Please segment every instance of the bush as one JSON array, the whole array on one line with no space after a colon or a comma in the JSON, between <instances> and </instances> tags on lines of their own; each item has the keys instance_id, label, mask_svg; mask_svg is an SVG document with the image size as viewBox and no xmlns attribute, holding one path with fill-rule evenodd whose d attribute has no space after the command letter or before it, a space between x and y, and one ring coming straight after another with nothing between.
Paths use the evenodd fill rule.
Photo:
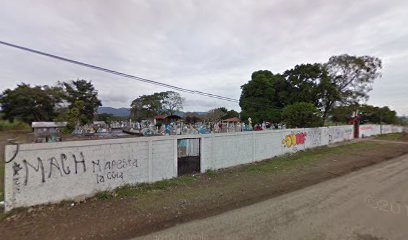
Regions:
<instances>
[{"instance_id":1,"label":"bush","mask_svg":"<svg viewBox=\"0 0 408 240\"><path fill-rule=\"evenodd\" d=\"M30 126L28 124L18 120L11 122L7 120L0 120L0 131L13 130L26 130L30 129Z\"/></svg>"},{"instance_id":2,"label":"bush","mask_svg":"<svg viewBox=\"0 0 408 240\"><path fill-rule=\"evenodd\" d=\"M288 106L283 109L282 114L283 121L287 127L291 128L300 127L318 127L323 125L323 120L320 111L311 103L299 102Z\"/></svg>"}]
</instances>

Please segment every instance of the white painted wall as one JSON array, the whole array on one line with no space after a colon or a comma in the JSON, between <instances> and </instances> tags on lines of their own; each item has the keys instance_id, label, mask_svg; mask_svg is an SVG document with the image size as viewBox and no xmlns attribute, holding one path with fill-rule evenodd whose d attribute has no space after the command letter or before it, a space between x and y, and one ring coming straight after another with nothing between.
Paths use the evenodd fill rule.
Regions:
<instances>
[{"instance_id":1,"label":"white painted wall","mask_svg":"<svg viewBox=\"0 0 408 240\"><path fill-rule=\"evenodd\" d=\"M100 191L111 190L120 186L145 182L151 182L177 177L177 140L187 138L200 138L201 156L201 171L224 168L271 158L275 156L353 139L353 126L338 126L311 129L295 129L200 135L132 138L120 139L30 144L22 144L15 159L5 165L5 206L7 211L13 208L87 197ZM366 136L380 134L379 125L361 125L360 132ZM387 125L382 127L383 133L396 132L402 132L401 127ZM5 152L5 159L9 160L15 154L16 146L8 145Z\"/></svg>"},{"instance_id":2,"label":"white painted wall","mask_svg":"<svg viewBox=\"0 0 408 240\"><path fill-rule=\"evenodd\" d=\"M175 145L177 140L167 137L159 138L140 138L67 142L36 144L22 144L15 160L5 165L5 204L6 210L19 207L59 201L68 199L83 198L94 194L99 191L110 190L123 185L162 180L177 176L177 168L175 158ZM5 159L10 159L16 148L15 146L6 146L6 152Z\"/></svg>"},{"instance_id":3,"label":"white painted wall","mask_svg":"<svg viewBox=\"0 0 408 240\"><path fill-rule=\"evenodd\" d=\"M386 134L396 132L402 132L403 130L403 128L398 126L388 125L379 125L369 124L359 125L359 136L362 137L367 137L382 134Z\"/></svg>"}]
</instances>

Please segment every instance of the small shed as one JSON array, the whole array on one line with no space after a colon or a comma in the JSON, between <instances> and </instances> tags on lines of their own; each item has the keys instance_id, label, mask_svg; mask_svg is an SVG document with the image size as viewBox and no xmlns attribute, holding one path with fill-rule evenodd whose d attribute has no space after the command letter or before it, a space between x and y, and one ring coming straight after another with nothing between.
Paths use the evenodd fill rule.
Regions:
<instances>
[{"instance_id":1,"label":"small shed","mask_svg":"<svg viewBox=\"0 0 408 240\"><path fill-rule=\"evenodd\" d=\"M32 126L34 133L34 142L38 143L53 142L61 141L61 135L60 130L65 127L67 126L67 122L32 122Z\"/></svg>"}]
</instances>

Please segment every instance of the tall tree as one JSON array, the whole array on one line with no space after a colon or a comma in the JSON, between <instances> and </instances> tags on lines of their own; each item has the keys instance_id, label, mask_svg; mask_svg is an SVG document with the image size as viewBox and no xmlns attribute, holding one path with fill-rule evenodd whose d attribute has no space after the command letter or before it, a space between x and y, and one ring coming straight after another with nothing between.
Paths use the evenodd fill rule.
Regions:
<instances>
[{"instance_id":1,"label":"tall tree","mask_svg":"<svg viewBox=\"0 0 408 240\"><path fill-rule=\"evenodd\" d=\"M381 60L375 57L367 56L357 56L341 55L331 57L327 63L323 64L305 64L297 65L292 69L285 71L283 75L278 74L274 74L266 70L254 72L249 82L241 86L242 90L240 101L240 105L242 109L241 118L245 120L250 116L256 123L265 120L276 122L281 122L281 112L284 107L299 102L304 102L313 104L322 111L322 119L326 119L335 106L344 105L356 104L364 100L368 99L368 93L372 88L372 82L381 76L380 71L382 67Z\"/></svg>"},{"instance_id":2,"label":"tall tree","mask_svg":"<svg viewBox=\"0 0 408 240\"><path fill-rule=\"evenodd\" d=\"M57 115L62 102L62 91L59 87L39 86L31 87L29 84L21 83L13 90L9 89L5 90L0 96L0 104L4 115L3 118L12 121L18 119L28 123L35 121L52 121Z\"/></svg>"},{"instance_id":3,"label":"tall tree","mask_svg":"<svg viewBox=\"0 0 408 240\"><path fill-rule=\"evenodd\" d=\"M396 112L392 110L387 106L383 107L378 107L370 105L350 105L348 106L341 106L334 108L331 114L332 116L332 121L342 123L347 123L350 118L355 111L359 112L361 117L360 119L362 123L373 123L378 124L382 123L389 124L398 124L398 117L396 116Z\"/></svg>"},{"instance_id":4,"label":"tall tree","mask_svg":"<svg viewBox=\"0 0 408 240\"><path fill-rule=\"evenodd\" d=\"M225 117L224 115L223 119L233 118L235 117L239 118L240 114L236 111L232 109L227 111Z\"/></svg>"},{"instance_id":5,"label":"tall tree","mask_svg":"<svg viewBox=\"0 0 408 240\"><path fill-rule=\"evenodd\" d=\"M99 106L102 106L101 102L98 98L98 93L91 81L81 80L75 80L77 81L64 82L60 84L64 87L65 93L65 99L69 105L68 107L70 112L74 112L77 114L78 124L85 124L90 123L94 120ZM75 108L75 110L73 111L72 110Z\"/></svg>"},{"instance_id":6,"label":"tall tree","mask_svg":"<svg viewBox=\"0 0 408 240\"><path fill-rule=\"evenodd\" d=\"M181 97L181 96L179 93L172 91L161 92L162 98L162 106L163 110L167 115L171 115L175 114L176 111L179 111L183 109L183 104L185 99Z\"/></svg>"},{"instance_id":7,"label":"tall tree","mask_svg":"<svg viewBox=\"0 0 408 240\"><path fill-rule=\"evenodd\" d=\"M131 111L132 117L139 121L143 119L150 119L156 116L161 114L172 115L177 111L181 110L183 107L184 98L181 97L180 94L172 91L163 92L155 93L151 95L143 95L136 99L132 101L131 106Z\"/></svg>"},{"instance_id":8,"label":"tall tree","mask_svg":"<svg viewBox=\"0 0 408 240\"><path fill-rule=\"evenodd\" d=\"M224 107L219 107L221 108L216 108L209 110L207 114L206 115L206 119L212 122L216 122L221 120L226 115L228 110Z\"/></svg>"},{"instance_id":9,"label":"tall tree","mask_svg":"<svg viewBox=\"0 0 408 240\"><path fill-rule=\"evenodd\" d=\"M300 64L302 65L297 65L292 69L285 71L283 75L284 75L290 86L290 90L291 94L289 96L288 103L303 102L313 103L315 106L319 106L320 93L318 89L318 85L325 76L324 70L320 64Z\"/></svg>"},{"instance_id":10,"label":"tall tree","mask_svg":"<svg viewBox=\"0 0 408 240\"><path fill-rule=\"evenodd\" d=\"M244 121L251 117L254 123L259 122L266 121L281 122L281 110L286 104L289 101L291 92L289 83L285 80L284 76L279 74L274 74L271 72L266 70L262 70L253 73L249 82L241 86L242 91L240 99L240 106L242 110L241 117Z\"/></svg>"},{"instance_id":11,"label":"tall tree","mask_svg":"<svg viewBox=\"0 0 408 240\"><path fill-rule=\"evenodd\" d=\"M158 115L163 113L162 109L162 102L163 96L159 93L154 93L156 94L148 95L143 95L136 99L132 101L131 106L131 113L132 117L136 119L138 121L145 119L149 119L153 118Z\"/></svg>"},{"instance_id":12,"label":"tall tree","mask_svg":"<svg viewBox=\"0 0 408 240\"><path fill-rule=\"evenodd\" d=\"M340 98L340 102L344 104L355 104L368 99L368 94L372 89L373 81L382 76L381 75L380 71L382 67L382 63L379 58L370 56L352 56L346 54L342 55L331 57L325 66L332 82L335 86Z\"/></svg>"}]
</instances>

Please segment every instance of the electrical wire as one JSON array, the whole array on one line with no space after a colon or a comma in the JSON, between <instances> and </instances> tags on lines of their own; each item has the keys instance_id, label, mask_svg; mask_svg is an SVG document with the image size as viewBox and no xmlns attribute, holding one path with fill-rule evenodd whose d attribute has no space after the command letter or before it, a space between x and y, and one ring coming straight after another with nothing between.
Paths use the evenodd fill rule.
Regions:
<instances>
[{"instance_id":1,"label":"electrical wire","mask_svg":"<svg viewBox=\"0 0 408 240\"><path fill-rule=\"evenodd\" d=\"M121 72L98 66L70 59L56 55L37 50L10 43L2 41L0 41L0 44L6 46L30 52L35 54L44 56L48 57L73 64L74 64L89 68L124 77L150 84L167 88L181 92L189 93L217 99L231 102L235 103L239 103L239 100L214 94L204 92L180 87L148 79Z\"/></svg>"}]
</instances>

